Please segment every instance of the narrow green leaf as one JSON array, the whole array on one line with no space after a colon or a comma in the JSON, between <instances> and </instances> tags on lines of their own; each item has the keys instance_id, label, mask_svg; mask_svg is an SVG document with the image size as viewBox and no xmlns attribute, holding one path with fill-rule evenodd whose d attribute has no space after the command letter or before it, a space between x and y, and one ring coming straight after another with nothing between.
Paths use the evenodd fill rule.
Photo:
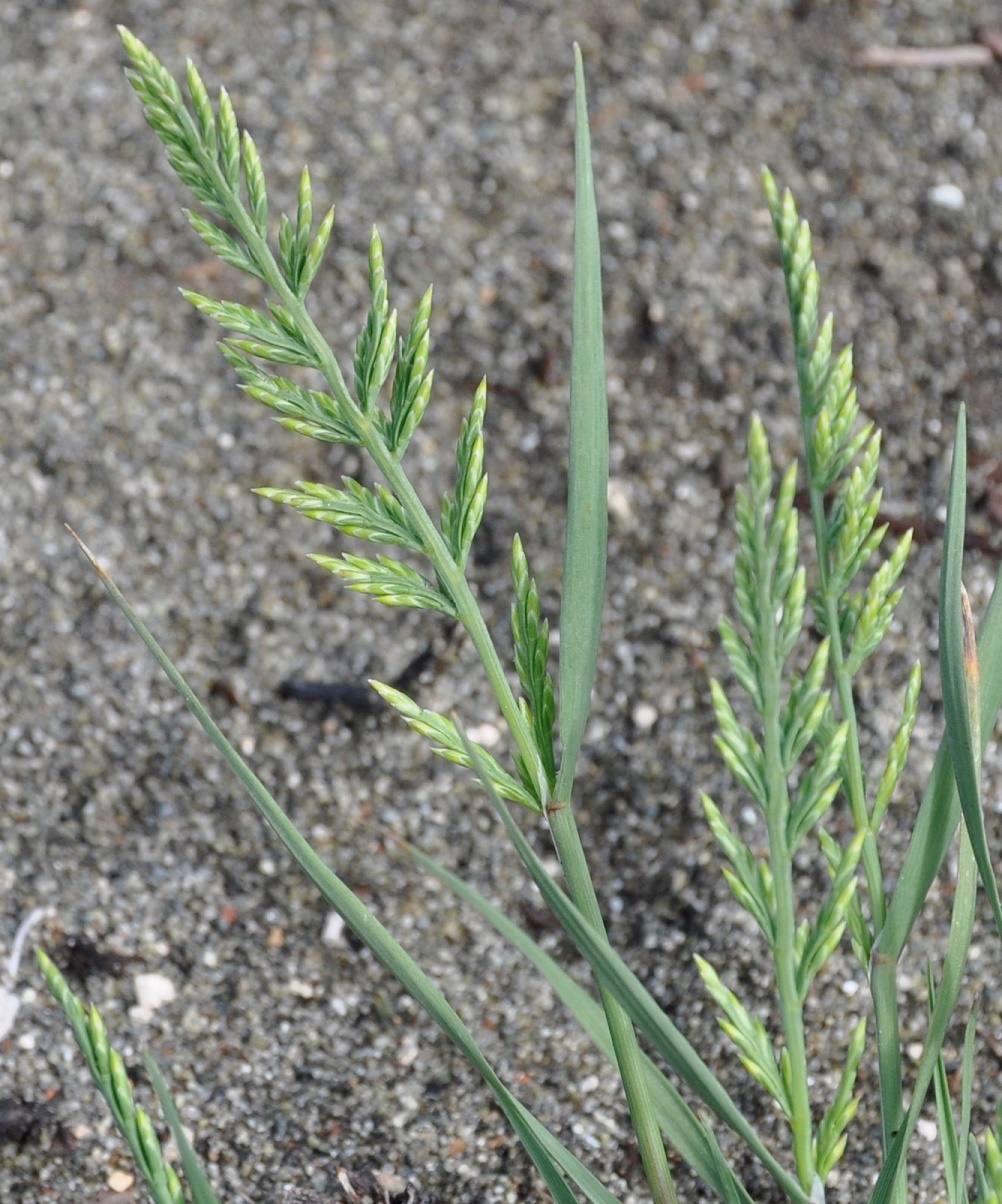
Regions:
<instances>
[{"instance_id":1,"label":"narrow green leaf","mask_svg":"<svg viewBox=\"0 0 1002 1204\"><path fill-rule=\"evenodd\" d=\"M171 1133L179 1150L185 1179L191 1192L194 1204L218 1204L217 1198L196 1154L189 1141L178 1111L159 1066L152 1054L144 1053L143 1062Z\"/></svg>"},{"instance_id":2,"label":"narrow green leaf","mask_svg":"<svg viewBox=\"0 0 1002 1204\"><path fill-rule=\"evenodd\" d=\"M401 842L409 855L485 919L515 948L533 963L596 1046L612 1062L615 1057L607 1022L601 1006L534 940L481 894L474 886L451 872L415 846ZM653 1102L663 1131L682 1157L722 1199L751 1204L750 1197L719 1151L711 1131L694 1113L677 1090L652 1061L644 1055L644 1063Z\"/></svg>"},{"instance_id":3,"label":"narrow green leaf","mask_svg":"<svg viewBox=\"0 0 1002 1204\"><path fill-rule=\"evenodd\" d=\"M912 829L906 856L882 927L866 963L869 967L873 1000L882 1060L881 1078L890 1093L891 1085L902 1082L896 976L898 962L954 836L961 815L947 737L945 732ZM1002 701L1002 568L1000 564L992 596L979 630L978 651L983 673L981 681L981 752L993 730ZM903 1106L900 1087L893 1098L885 1093L884 1108L886 1132L893 1133L900 1128Z\"/></svg>"},{"instance_id":4,"label":"narrow green leaf","mask_svg":"<svg viewBox=\"0 0 1002 1204\"><path fill-rule=\"evenodd\" d=\"M879 942L884 963L892 966L899 958L952 840L960 814L947 738L944 734L913 828L905 860ZM981 670L981 752L993 731L1002 702L1002 568L1000 564L989 605L978 632L978 653Z\"/></svg>"},{"instance_id":5,"label":"narrow green leaf","mask_svg":"<svg viewBox=\"0 0 1002 1204\"><path fill-rule=\"evenodd\" d=\"M975 1050L975 1041L977 1034L978 1008L975 1004L971 1011L965 1031L962 1064L961 1119L960 1130L964 1151L968 1148L971 1136L971 1121L973 1090L973 1069ZM954 1184L955 1199L966 1204L967 1198L965 1187L967 1161L965 1157L958 1161L956 1180Z\"/></svg>"},{"instance_id":6,"label":"narrow green leaf","mask_svg":"<svg viewBox=\"0 0 1002 1204\"><path fill-rule=\"evenodd\" d=\"M982 881L991 906L1000 940L1002 936L1002 905L988 847L981 802L980 779L980 738L975 726L980 720L980 693L978 655L968 604L965 623L962 571L966 500L966 410L962 405L958 413L945 532L940 591L940 660L947 735L960 804ZM972 678L976 684L969 694Z\"/></svg>"},{"instance_id":7,"label":"narrow green leaf","mask_svg":"<svg viewBox=\"0 0 1002 1204\"><path fill-rule=\"evenodd\" d=\"M576 164L569 443L568 509L560 618L559 725L563 751L554 798L568 801L589 711L601 631L607 551L608 425L604 354L600 243L590 147L586 95L580 50L575 49L576 107L575 160Z\"/></svg>"},{"instance_id":8,"label":"narrow green leaf","mask_svg":"<svg viewBox=\"0 0 1002 1204\"><path fill-rule=\"evenodd\" d=\"M989 1184L980 1150L975 1137L972 1133L969 1137L968 1150L969 1156L974 1168L975 1184L976 1191L975 1198L976 1204L998 1204L999 1198ZM990 1131L986 1135L986 1147L993 1138Z\"/></svg>"},{"instance_id":9,"label":"narrow green leaf","mask_svg":"<svg viewBox=\"0 0 1002 1204\"><path fill-rule=\"evenodd\" d=\"M991 1178L992 1190L996 1199L1002 1198L1002 1149L1002 1106L998 1114L998 1122L995 1133L990 1130L986 1133L986 1163Z\"/></svg>"},{"instance_id":10,"label":"narrow green leaf","mask_svg":"<svg viewBox=\"0 0 1002 1204\"><path fill-rule=\"evenodd\" d=\"M479 776L520 858L569 937L589 962L597 978L615 994L633 1021L648 1037L657 1050L679 1076L716 1115L736 1133L795 1204L812 1204L809 1195L773 1155L714 1074L621 958L552 879L493 788L485 771L481 767ZM479 753L469 744L471 759L480 762Z\"/></svg>"},{"instance_id":11,"label":"narrow green leaf","mask_svg":"<svg viewBox=\"0 0 1002 1204\"><path fill-rule=\"evenodd\" d=\"M890 1204L906 1151L916 1128L958 1000L969 951L974 919L978 878L976 859L966 825L961 832L959 864L947 950L940 982L936 993L925 1044L912 1089L911 1103L886 1151L885 1160L870 1200L870 1204Z\"/></svg>"},{"instance_id":12,"label":"narrow green leaf","mask_svg":"<svg viewBox=\"0 0 1002 1204\"><path fill-rule=\"evenodd\" d=\"M212 719L193 691L86 546L73 535L117 606L136 631L262 814L308 877L356 935L425 1010L481 1074L559 1204L577 1204L562 1175L567 1174L598 1204L616 1204L615 1199L573 1155L569 1153L511 1093L478 1047L471 1033L424 971L389 934L376 917L324 863Z\"/></svg>"}]
</instances>

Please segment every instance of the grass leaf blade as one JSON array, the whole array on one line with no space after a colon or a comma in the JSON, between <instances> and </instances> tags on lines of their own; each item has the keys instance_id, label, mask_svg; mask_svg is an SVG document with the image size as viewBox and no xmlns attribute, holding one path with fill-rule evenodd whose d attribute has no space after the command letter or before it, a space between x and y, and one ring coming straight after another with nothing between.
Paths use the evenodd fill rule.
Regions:
<instances>
[{"instance_id":1,"label":"grass leaf blade","mask_svg":"<svg viewBox=\"0 0 1002 1204\"><path fill-rule=\"evenodd\" d=\"M511 1093L481 1051L469 1029L430 978L341 879L329 869L215 723L190 686L88 548L71 529L74 538L113 599L184 700L201 727L247 791L256 807L318 890L368 948L434 1020L482 1076L559 1204L577 1204L562 1175L566 1172L580 1187L587 1183L589 1198L599 1204L616 1204L616 1200L573 1155L561 1145Z\"/></svg>"},{"instance_id":2,"label":"grass leaf blade","mask_svg":"<svg viewBox=\"0 0 1002 1204\"><path fill-rule=\"evenodd\" d=\"M599 1050L614 1064L615 1056L607 1021L601 1006L529 935L489 901L472 885L448 870L415 846L403 843L408 854L473 909L515 948L533 963ZM651 1096L663 1130L679 1153L722 1199L751 1204L750 1196L720 1152L711 1133L690 1108L674 1086L652 1060L644 1058Z\"/></svg>"},{"instance_id":3,"label":"grass leaf blade","mask_svg":"<svg viewBox=\"0 0 1002 1204\"><path fill-rule=\"evenodd\" d=\"M159 1066L152 1054L146 1052L143 1056L143 1061L152 1085L180 1154L184 1175L191 1192L194 1204L218 1204L218 1200L187 1136L176 1106Z\"/></svg>"},{"instance_id":4,"label":"grass leaf blade","mask_svg":"<svg viewBox=\"0 0 1002 1204\"><path fill-rule=\"evenodd\" d=\"M795 1204L810 1204L810 1198L796 1178L781 1166L716 1077L677 1027L669 1019L626 964L550 876L494 789L478 750L467 741L467 750L480 779L520 858L566 932L592 967L597 980L615 995L635 1025L644 1032L672 1068L712 1111L739 1136Z\"/></svg>"},{"instance_id":5,"label":"grass leaf blade","mask_svg":"<svg viewBox=\"0 0 1002 1204\"><path fill-rule=\"evenodd\" d=\"M559 720L563 752L555 797L568 799L588 715L598 653L606 572L608 460L608 423L605 377L600 247L581 50L575 46L576 110L576 171L569 441L568 510L560 617Z\"/></svg>"},{"instance_id":6,"label":"grass leaf blade","mask_svg":"<svg viewBox=\"0 0 1002 1204\"><path fill-rule=\"evenodd\" d=\"M961 405L958 415L945 531L940 590L940 651L942 683L948 742L960 804L980 876L990 902L1000 940L1002 936L1002 906L988 847L981 802L980 779L980 757L978 659L971 617L965 613L962 577L966 498L966 409Z\"/></svg>"}]
</instances>

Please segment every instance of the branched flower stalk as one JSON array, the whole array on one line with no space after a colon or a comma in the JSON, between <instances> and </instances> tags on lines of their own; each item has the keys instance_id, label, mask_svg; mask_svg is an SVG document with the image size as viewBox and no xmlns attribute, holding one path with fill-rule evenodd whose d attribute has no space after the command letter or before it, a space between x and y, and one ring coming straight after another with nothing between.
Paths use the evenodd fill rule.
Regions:
<instances>
[{"instance_id":1,"label":"branched flower stalk","mask_svg":"<svg viewBox=\"0 0 1002 1204\"><path fill-rule=\"evenodd\" d=\"M43 951L38 951L38 958L47 986L68 1019L78 1046L85 1058L94 1083L103 1097L147 1184L155 1204L184 1204L185 1199L178 1175L164 1158L163 1151L147 1112L135 1102L131 1085L121 1057L110 1045L102 1018L95 1007L85 1010L58 969Z\"/></svg>"},{"instance_id":2,"label":"branched flower stalk","mask_svg":"<svg viewBox=\"0 0 1002 1204\"><path fill-rule=\"evenodd\" d=\"M571 807L570 789L595 665L604 571L604 537L601 541L601 575L585 582L591 593L592 631L581 680L569 692L581 722L563 721L565 764L559 772L553 750L552 688L546 670L545 629L539 623L537 594L520 542L512 550L521 646L516 648L516 669L526 697L518 701L463 570L487 500L483 431L487 391L482 381L459 434L455 489L443 497L437 526L400 465L406 446L428 403L432 384L428 361L431 290L421 300L406 340L397 341L397 315L389 306L381 240L373 229L369 255L370 309L355 349L353 397L334 355L307 311L306 298L333 228L333 209L312 234L313 195L307 170L301 174L296 219L280 217L278 258L268 244L268 195L260 157L249 133L240 133L229 96L222 89L216 112L195 66L189 60L186 73L191 112L174 78L136 37L123 28L121 34L134 67L127 74L175 171L202 204L232 227L235 236L197 214L188 217L197 233L224 261L262 279L275 295L266 312L185 291L188 301L231 333L222 348L252 396L278 411L280 424L310 437L364 447L387 484L373 490L346 478L343 491L303 482L296 489L259 491L360 538L405 549L429 561L434 582L396 557L312 557L352 587L388 605L435 610L457 619L471 637L515 744L520 785L481 749L485 770L499 793L547 816L572 897L602 934L603 919ZM674 1204L675 1192L641 1065L636 1035L618 1001L610 995L603 999L648 1178L658 1203ZM424 710L398 690L374 682L383 696L448 759L471 765L450 719ZM576 238L597 241L582 72L578 59L579 199ZM260 368L255 360L314 369L323 375L329 391L309 390ZM601 365L600 294L588 280L574 285L586 321L598 305L598 361ZM395 363L388 414L378 401ZM572 578L596 566L569 564ZM601 418L604 422L604 373L601 377ZM595 357L595 343L585 338L585 348ZM551 807L558 774L561 788Z\"/></svg>"},{"instance_id":3,"label":"branched flower stalk","mask_svg":"<svg viewBox=\"0 0 1002 1204\"><path fill-rule=\"evenodd\" d=\"M807 224L800 221L790 192L781 197L770 172L763 183L779 241L791 313L804 436L806 473L815 546L817 582L810 599L820 639L804 675L792 674L785 688L786 665L804 626L808 592L805 566L798 565L799 545L795 464L787 470L772 501L772 462L761 422L754 417L749 440L749 485L738 493L735 591L740 629L724 619L720 635L732 669L759 718L759 735L740 723L721 685L713 683L714 706L720 731L717 743L732 773L761 809L768 833L768 859L759 862L708 797L703 799L707 818L732 868L726 874L735 896L756 921L772 951L784 1042L777 1053L762 1028L703 960L699 967L748 1070L777 1101L790 1126L799 1178L804 1188L817 1191L845 1149L844 1130L856 1108L851 1095L866 1036L862 1021L851 1037L836 1099L815 1130L808 1095L803 1010L810 984L839 944L848 923L864 971L886 911L876 834L905 762L917 709L922 672L916 663L909 680L899 724L872 804L867 804L852 685L866 658L876 650L890 624L902 591L895 589L910 547L910 531L862 586L859 580L879 550L887 527L876 523L882 493L876 487L881 435L868 423L860 428L850 346L832 359L833 319L818 323L819 279ZM803 840L816 828L832 884L813 921L797 917L792 861ZM823 819L840 794L848 800L857 836L842 849L824 828ZM870 903L870 924L865 921L858 894L856 868L862 858Z\"/></svg>"}]
</instances>

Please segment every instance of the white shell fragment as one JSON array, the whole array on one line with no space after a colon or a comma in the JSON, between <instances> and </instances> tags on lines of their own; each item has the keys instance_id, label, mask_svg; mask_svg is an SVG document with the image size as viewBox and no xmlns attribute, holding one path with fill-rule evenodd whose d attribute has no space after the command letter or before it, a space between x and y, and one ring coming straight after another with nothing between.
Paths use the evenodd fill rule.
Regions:
<instances>
[{"instance_id":1,"label":"white shell fragment","mask_svg":"<svg viewBox=\"0 0 1002 1204\"><path fill-rule=\"evenodd\" d=\"M137 1005L130 1010L130 1016L134 1019L145 1021L150 1020L156 1010L166 1003L173 1001L176 996L176 988L173 982L164 975L156 973L138 974L134 981L137 1001Z\"/></svg>"},{"instance_id":2,"label":"white shell fragment","mask_svg":"<svg viewBox=\"0 0 1002 1204\"><path fill-rule=\"evenodd\" d=\"M944 183L932 187L928 193L928 198L931 203L941 208L957 211L962 210L965 205L965 196L962 190L954 184Z\"/></svg>"}]
</instances>

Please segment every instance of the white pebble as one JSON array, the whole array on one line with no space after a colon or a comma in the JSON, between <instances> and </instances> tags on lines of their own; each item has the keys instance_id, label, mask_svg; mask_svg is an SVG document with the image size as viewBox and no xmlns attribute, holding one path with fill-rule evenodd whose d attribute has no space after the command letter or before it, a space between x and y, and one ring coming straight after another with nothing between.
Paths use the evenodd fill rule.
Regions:
<instances>
[{"instance_id":1,"label":"white pebble","mask_svg":"<svg viewBox=\"0 0 1002 1204\"><path fill-rule=\"evenodd\" d=\"M336 912L330 912L325 921L321 938L323 944L329 947L337 947L343 944L345 923L342 917Z\"/></svg>"},{"instance_id":2,"label":"white pebble","mask_svg":"<svg viewBox=\"0 0 1002 1204\"><path fill-rule=\"evenodd\" d=\"M928 191L928 198L931 203L945 209L956 211L963 209L965 205L965 197L963 191L955 184L943 183L935 186Z\"/></svg>"},{"instance_id":3,"label":"white pebble","mask_svg":"<svg viewBox=\"0 0 1002 1204\"><path fill-rule=\"evenodd\" d=\"M499 744L501 737L501 732L495 724L488 722L469 728L466 734L470 739L486 748L492 748Z\"/></svg>"},{"instance_id":4,"label":"white pebble","mask_svg":"<svg viewBox=\"0 0 1002 1204\"><path fill-rule=\"evenodd\" d=\"M658 720L658 710L649 703L639 703L634 707L632 715L633 722L638 731L645 732L650 731Z\"/></svg>"},{"instance_id":5,"label":"white pebble","mask_svg":"<svg viewBox=\"0 0 1002 1204\"><path fill-rule=\"evenodd\" d=\"M419 1046L416 1038L412 1035L408 1035L402 1041L398 1049L397 1060L399 1065L405 1068L411 1067L417 1059L419 1055Z\"/></svg>"},{"instance_id":6,"label":"white pebble","mask_svg":"<svg viewBox=\"0 0 1002 1204\"><path fill-rule=\"evenodd\" d=\"M139 1020L148 1021L161 1006L174 1000L176 996L176 988L173 982L164 975L155 973L137 975L134 981L137 1003L130 1011L130 1017Z\"/></svg>"},{"instance_id":7,"label":"white pebble","mask_svg":"<svg viewBox=\"0 0 1002 1204\"><path fill-rule=\"evenodd\" d=\"M609 512L616 518L622 520L627 520L631 518L633 512L628 487L621 481L610 477L607 487L607 500Z\"/></svg>"},{"instance_id":8,"label":"white pebble","mask_svg":"<svg viewBox=\"0 0 1002 1204\"><path fill-rule=\"evenodd\" d=\"M937 1139L938 1133L937 1123L932 1120L927 1118L922 1118L917 1123L917 1128L920 1136L928 1142L932 1143Z\"/></svg>"}]
</instances>

